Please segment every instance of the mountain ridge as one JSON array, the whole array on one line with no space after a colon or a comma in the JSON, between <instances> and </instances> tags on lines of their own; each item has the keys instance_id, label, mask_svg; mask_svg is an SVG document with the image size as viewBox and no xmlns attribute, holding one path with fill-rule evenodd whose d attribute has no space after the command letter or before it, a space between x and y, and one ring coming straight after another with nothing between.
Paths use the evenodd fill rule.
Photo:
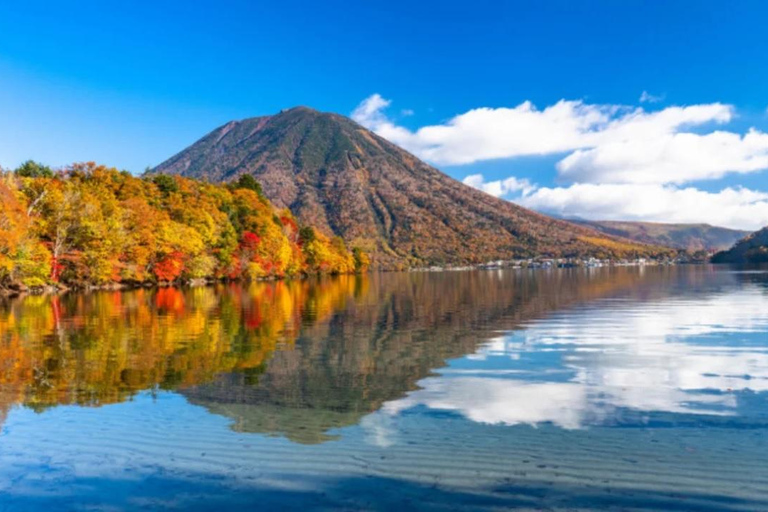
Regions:
<instances>
[{"instance_id":1,"label":"mountain ridge","mask_svg":"<svg viewBox=\"0 0 768 512\"><path fill-rule=\"evenodd\" d=\"M755 264L768 263L768 226L750 234L737 242L729 249L715 254L712 258L713 263Z\"/></svg>"},{"instance_id":2,"label":"mountain ridge","mask_svg":"<svg viewBox=\"0 0 768 512\"><path fill-rule=\"evenodd\" d=\"M214 181L231 181L243 174L251 174L260 182L267 197L277 206L291 209L302 222L315 225L328 234L339 234L349 244L370 252L377 266L388 268L430 264L462 264L517 257L550 256L647 256L663 254L663 249L633 242L532 211L464 185L346 117L305 107L294 107L274 115L227 122L150 171Z\"/></svg>"},{"instance_id":3,"label":"mountain ridge","mask_svg":"<svg viewBox=\"0 0 768 512\"><path fill-rule=\"evenodd\" d=\"M704 223L670 223L631 221L618 221L571 219L576 223L590 226L602 232L639 242L689 251L706 251L723 250L729 248L740 239L748 235L749 231L738 230L716 226Z\"/></svg>"}]
</instances>

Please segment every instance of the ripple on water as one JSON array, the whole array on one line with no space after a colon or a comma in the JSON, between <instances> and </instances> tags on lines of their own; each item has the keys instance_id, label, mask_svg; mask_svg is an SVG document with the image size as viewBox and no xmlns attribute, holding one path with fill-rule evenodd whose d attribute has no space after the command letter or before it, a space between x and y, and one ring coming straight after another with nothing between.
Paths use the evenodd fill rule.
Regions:
<instances>
[{"instance_id":1,"label":"ripple on water","mask_svg":"<svg viewBox=\"0 0 768 512\"><path fill-rule=\"evenodd\" d=\"M40 298L0 305L0 400L3 422L0 447L0 509L177 508L206 510L244 507L354 509L476 509L768 510L768 274L744 274L698 267L665 269L599 269L595 272L398 274L312 283L277 283L164 292L160 301L151 291L67 297Z\"/></svg>"}]
</instances>

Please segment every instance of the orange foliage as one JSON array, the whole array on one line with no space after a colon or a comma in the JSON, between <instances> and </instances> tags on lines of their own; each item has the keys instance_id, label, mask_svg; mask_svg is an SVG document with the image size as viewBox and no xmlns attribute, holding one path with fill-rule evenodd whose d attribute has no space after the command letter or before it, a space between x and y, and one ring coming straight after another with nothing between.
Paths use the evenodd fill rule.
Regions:
<instances>
[{"instance_id":1,"label":"orange foliage","mask_svg":"<svg viewBox=\"0 0 768 512\"><path fill-rule=\"evenodd\" d=\"M32 178L25 174L0 173L0 286L16 280L34 285L60 282L70 285L104 285L112 283L171 282L188 279L281 277L301 273L347 273L351 256L344 246L320 236L308 253L299 242L299 227L289 210L277 212L257 191L232 185L217 185L184 178L160 175L144 179L92 163L81 163L55 174L48 172Z\"/></svg>"},{"instance_id":2,"label":"orange foliage","mask_svg":"<svg viewBox=\"0 0 768 512\"><path fill-rule=\"evenodd\" d=\"M182 273L184 266L183 260L184 254L179 251L174 251L164 257L153 266L153 271L158 280L168 282L175 281Z\"/></svg>"}]
</instances>

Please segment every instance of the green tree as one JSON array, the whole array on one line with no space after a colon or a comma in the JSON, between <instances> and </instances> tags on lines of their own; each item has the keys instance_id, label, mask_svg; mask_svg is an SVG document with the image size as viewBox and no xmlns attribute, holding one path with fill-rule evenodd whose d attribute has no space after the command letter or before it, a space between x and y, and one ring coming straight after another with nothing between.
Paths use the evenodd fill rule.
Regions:
<instances>
[{"instance_id":1,"label":"green tree","mask_svg":"<svg viewBox=\"0 0 768 512\"><path fill-rule=\"evenodd\" d=\"M241 174L235 184L234 188L239 189L248 189L253 191L257 193L260 197L264 197L263 190L261 185L252 175L248 174Z\"/></svg>"},{"instance_id":2,"label":"green tree","mask_svg":"<svg viewBox=\"0 0 768 512\"><path fill-rule=\"evenodd\" d=\"M32 160L27 160L18 167L14 172L17 176L31 178L50 178L54 176L54 173L51 168Z\"/></svg>"},{"instance_id":3,"label":"green tree","mask_svg":"<svg viewBox=\"0 0 768 512\"><path fill-rule=\"evenodd\" d=\"M174 177L167 175L163 174L159 174L151 178L151 180L157 187L163 195L167 196L174 192L178 192L178 185Z\"/></svg>"},{"instance_id":4,"label":"green tree","mask_svg":"<svg viewBox=\"0 0 768 512\"><path fill-rule=\"evenodd\" d=\"M299 231L299 239L302 244L307 244L312 242L316 240L316 234L314 230L311 226L302 226Z\"/></svg>"}]
</instances>

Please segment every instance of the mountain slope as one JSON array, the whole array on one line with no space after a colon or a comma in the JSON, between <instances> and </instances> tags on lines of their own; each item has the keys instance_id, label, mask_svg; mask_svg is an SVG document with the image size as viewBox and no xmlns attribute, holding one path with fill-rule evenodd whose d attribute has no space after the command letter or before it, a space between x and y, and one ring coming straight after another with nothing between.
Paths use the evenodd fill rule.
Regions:
<instances>
[{"instance_id":1,"label":"mountain slope","mask_svg":"<svg viewBox=\"0 0 768 512\"><path fill-rule=\"evenodd\" d=\"M415 157L343 116L297 107L275 115L227 123L151 171L218 181L229 181L244 173L252 174L262 185L266 196L277 206L290 208L302 222L312 224L329 233L341 235L348 243L372 252L375 263L382 267L477 262L493 259L542 255L611 255L616 256L659 253L656 249L601 234L589 228L542 215L470 188L422 162Z\"/></svg>"},{"instance_id":2,"label":"mountain slope","mask_svg":"<svg viewBox=\"0 0 768 512\"><path fill-rule=\"evenodd\" d=\"M712 263L737 263L741 264L748 263L768 263L768 226L758 231L749 235L738 242L729 250L720 252L713 256Z\"/></svg>"},{"instance_id":3,"label":"mountain slope","mask_svg":"<svg viewBox=\"0 0 768 512\"><path fill-rule=\"evenodd\" d=\"M706 224L675 224L620 221L587 221L579 220L578 223L592 227L604 233L632 240L643 243L691 251L706 250L721 250L729 248L740 239L749 234L749 232L713 226Z\"/></svg>"}]
</instances>

